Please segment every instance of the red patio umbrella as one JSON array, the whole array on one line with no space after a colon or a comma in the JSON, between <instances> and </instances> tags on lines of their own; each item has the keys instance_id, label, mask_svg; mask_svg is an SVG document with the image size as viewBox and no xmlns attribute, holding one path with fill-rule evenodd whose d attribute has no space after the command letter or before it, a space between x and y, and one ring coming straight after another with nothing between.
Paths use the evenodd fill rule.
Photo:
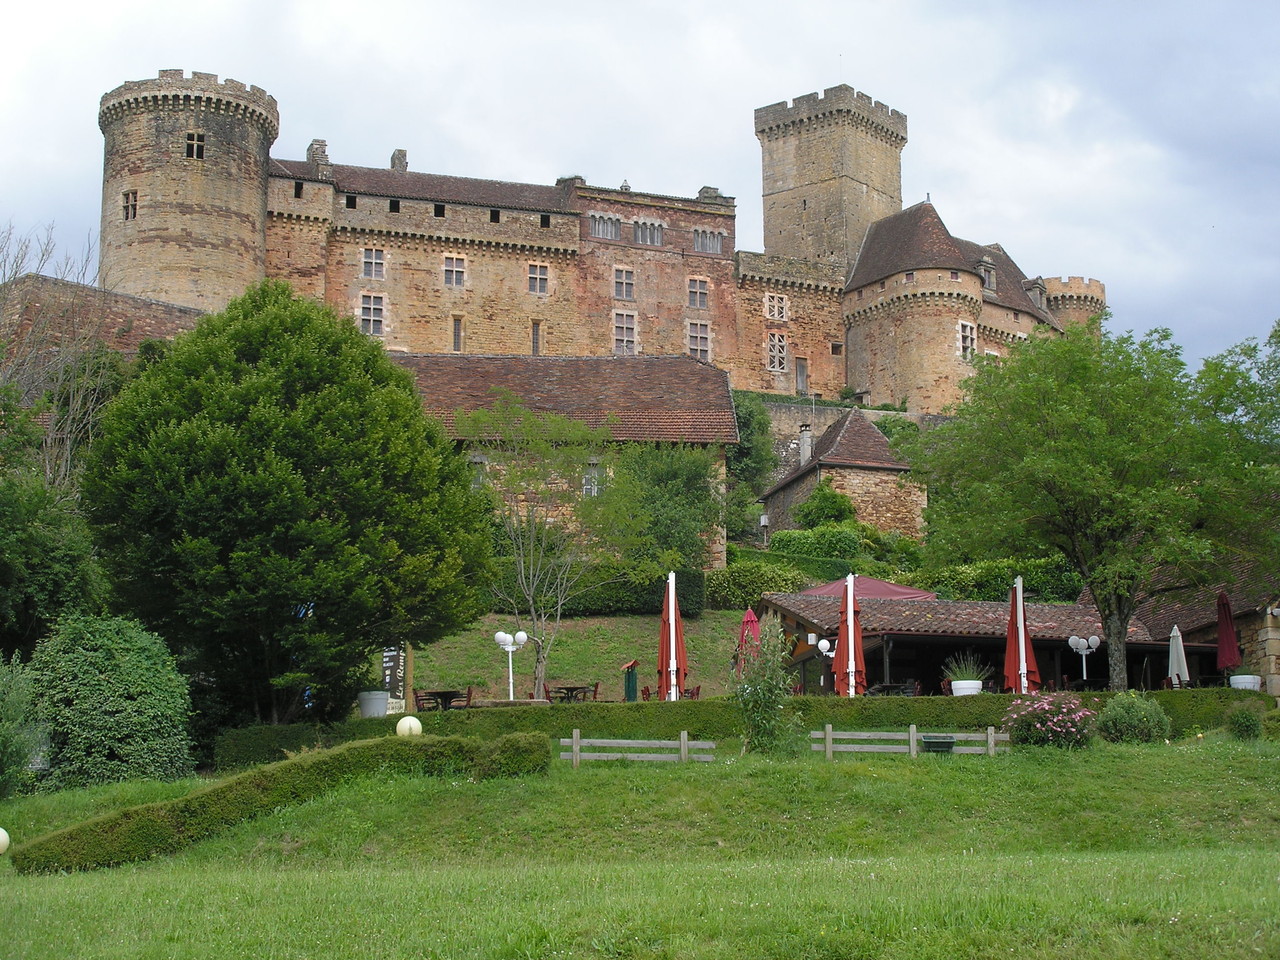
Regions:
<instances>
[{"instance_id":1,"label":"red patio umbrella","mask_svg":"<svg viewBox=\"0 0 1280 960\"><path fill-rule=\"evenodd\" d=\"M1218 629L1217 634L1217 666L1220 671L1226 672L1241 665L1242 658L1229 598L1226 593L1220 591L1217 598Z\"/></svg>"},{"instance_id":2,"label":"red patio umbrella","mask_svg":"<svg viewBox=\"0 0 1280 960\"><path fill-rule=\"evenodd\" d=\"M854 588L854 577L851 573L846 579L842 598L839 629L834 657L835 688L838 696L852 696L865 693L867 688L862 632L860 620L860 610Z\"/></svg>"},{"instance_id":3,"label":"red patio umbrella","mask_svg":"<svg viewBox=\"0 0 1280 960\"><path fill-rule=\"evenodd\" d=\"M753 610L748 608L743 616L737 650L737 674L741 676L743 665L748 657L753 658L759 656L760 644L760 624Z\"/></svg>"},{"instance_id":4,"label":"red patio umbrella","mask_svg":"<svg viewBox=\"0 0 1280 960\"><path fill-rule=\"evenodd\" d=\"M675 573L668 574L667 588L664 597L658 663L659 672L658 691L660 700L678 700L686 684L687 662L682 625L675 588Z\"/></svg>"},{"instance_id":5,"label":"red patio umbrella","mask_svg":"<svg viewBox=\"0 0 1280 960\"><path fill-rule=\"evenodd\" d=\"M1018 576L1011 592L1011 601L1004 666L1004 690L1022 694L1035 692L1040 689L1041 683L1026 621L1025 605L1023 601L1023 580ZM1025 671L1025 684L1023 679Z\"/></svg>"}]
</instances>

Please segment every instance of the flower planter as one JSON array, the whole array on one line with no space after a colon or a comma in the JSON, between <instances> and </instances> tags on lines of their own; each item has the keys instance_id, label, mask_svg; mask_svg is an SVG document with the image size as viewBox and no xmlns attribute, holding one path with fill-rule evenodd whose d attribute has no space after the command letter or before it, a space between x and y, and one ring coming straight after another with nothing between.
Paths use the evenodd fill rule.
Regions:
<instances>
[{"instance_id":1,"label":"flower planter","mask_svg":"<svg viewBox=\"0 0 1280 960\"><path fill-rule=\"evenodd\" d=\"M983 681L979 680L951 680L951 688L953 696L961 696L974 695L982 692Z\"/></svg>"},{"instance_id":2,"label":"flower planter","mask_svg":"<svg viewBox=\"0 0 1280 960\"><path fill-rule=\"evenodd\" d=\"M1258 675L1234 675L1229 677L1229 684L1231 688L1245 690L1260 691L1261 685L1261 677Z\"/></svg>"},{"instance_id":3,"label":"flower planter","mask_svg":"<svg viewBox=\"0 0 1280 960\"><path fill-rule=\"evenodd\" d=\"M363 691L358 694L358 701L361 718L386 717L389 699L389 691Z\"/></svg>"},{"instance_id":4,"label":"flower planter","mask_svg":"<svg viewBox=\"0 0 1280 960\"><path fill-rule=\"evenodd\" d=\"M952 753L955 745L955 737L951 735L935 734L923 734L920 738L922 752L937 753Z\"/></svg>"}]
</instances>

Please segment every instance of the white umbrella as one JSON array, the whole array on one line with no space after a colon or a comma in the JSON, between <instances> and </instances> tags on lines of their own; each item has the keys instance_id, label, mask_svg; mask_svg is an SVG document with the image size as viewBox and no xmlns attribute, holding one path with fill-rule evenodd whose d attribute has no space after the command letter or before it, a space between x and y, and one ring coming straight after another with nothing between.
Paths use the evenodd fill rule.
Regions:
<instances>
[{"instance_id":1,"label":"white umbrella","mask_svg":"<svg viewBox=\"0 0 1280 960\"><path fill-rule=\"evenodd\" d=\"M1172 680L1174 687L1185 687L1189 681L1189 671L1181 633L1176 624L1171 631L1169 646L1169 660L1168 675Z\"/></svg>"}]
</instances>

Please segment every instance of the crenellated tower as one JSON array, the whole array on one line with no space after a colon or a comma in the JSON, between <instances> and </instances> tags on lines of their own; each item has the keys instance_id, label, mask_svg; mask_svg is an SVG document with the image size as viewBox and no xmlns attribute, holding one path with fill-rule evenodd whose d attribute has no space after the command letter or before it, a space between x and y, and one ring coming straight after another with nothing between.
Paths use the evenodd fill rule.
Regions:
<instances>
[{"instance_id":1,"label":"crenellated tower","mask_svg":"<svg viewBox=\"0 0 1280 960\"><path fill-rule=\"evenodd\" d=\"M99 125L105 138L99 281L112 290L201 309L216 310L265 276L267 196L269 150L279 131L277 102L260 88L198 71L187 78L182 70L161 70L158 78L126 83L106 94L100 102Z\"/></svg>"},{"instance_id":2,"label":"crenellated tower","mask_svg":"<svg viewBox=\"0 0 1280 960\"><path fill-rule=\"evenodd\" d=\"M907 116L846 85L826 89L822 97L815 93L755 110L755 129L762 148L765 254L848 266L852 263L869 225L902 209L901 152L907 140Z\"/></svg>"},{"instance_id":3,"label":"crenellated tower","mask_svg":"<svg viewBox=\"0 0 1280 960\"><path fill-rule=\"evenodd\" d=\"M1071 324L1082 323L1106 309L1106 299L1105 286L1101 281L1072 276L1067 278L1045 278L1045 307L1064 327Z\"/></svg>"}]
</instances>

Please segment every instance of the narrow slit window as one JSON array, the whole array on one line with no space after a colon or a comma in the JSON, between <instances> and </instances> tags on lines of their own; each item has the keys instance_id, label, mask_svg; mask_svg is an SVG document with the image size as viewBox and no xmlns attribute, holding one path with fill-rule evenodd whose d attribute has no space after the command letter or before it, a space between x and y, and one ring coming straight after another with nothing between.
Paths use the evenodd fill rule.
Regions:
<instances>
[{"instance_id":1,"label":"narrow slit window","mask_svg":"<svg viewBox=\"0 0 1280 960\"><path fill-rule=\"evenodd\" d=\"M295 181L294 184L293 194L295 199L301 199L303 196L303 191L304 185L302 181Z\"/></svg>"},{"instance_id":2,"label":"narrow slit window","mask_svg":"<svg viewBox=\"0 0 1280 960\"><path fill-rule=\"evenodd\" d=\"M130 221L137 218L137 209L138 195L136 190L130 190L124 192L122 196L123 214L124 221Z\"/></svg>"}]
</instances>

